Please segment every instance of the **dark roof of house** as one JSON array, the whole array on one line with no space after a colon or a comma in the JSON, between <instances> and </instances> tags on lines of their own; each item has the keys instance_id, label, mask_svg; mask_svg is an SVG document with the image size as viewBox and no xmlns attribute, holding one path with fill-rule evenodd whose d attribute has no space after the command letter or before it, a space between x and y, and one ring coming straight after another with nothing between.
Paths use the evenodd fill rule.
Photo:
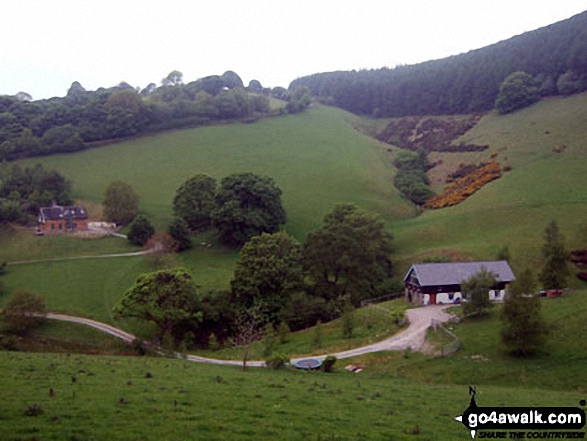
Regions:
<instances>
[{"instance_id":1,"label":"dark roof of house","mask_svg":"<svg viewBox=\"0 0 587 441\"><path fill-rule=\"evenodd\" d=\"M72 219L87 219L88 217L86 209L84 207L70 206L54 206L50 207L44 207L40 208L40 216L44 221L51 220L58 220L71 218Z\"/></svg>"},{"instance_id":2,"label":"dark roof of house","mask_svg":"<svg viewBox=\"0 0 587 441\"><path fill-rule=\"evenodd\" d=\"M484 262L470 262L446 263L413 264L404 279L404 283L413 271L420 285L420 286L459 285L479 272L483 268L490 272L494 273L499 282L510 282L516 279L507 261L488 261Z\"/></svg>"}]
</instances>

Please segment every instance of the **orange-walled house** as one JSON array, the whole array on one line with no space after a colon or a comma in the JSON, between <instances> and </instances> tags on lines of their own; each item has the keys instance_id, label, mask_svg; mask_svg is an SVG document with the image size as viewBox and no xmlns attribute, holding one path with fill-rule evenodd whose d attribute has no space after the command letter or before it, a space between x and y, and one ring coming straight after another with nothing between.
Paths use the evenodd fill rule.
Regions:
<instances>
[{"instance_id":1,"label":"orange-walled house","mask_svg":"<svg viewBox=\"0 0 587 441\"><path fill-rule=\"evenodd\" d=\"M88 230L88 216L85 207L67 206L53 206L51 207L43 207L39 209L38 224L38 232L46 234L52 234L69 233L77 231L83 231Z\"/></svg>"}]
</instances>

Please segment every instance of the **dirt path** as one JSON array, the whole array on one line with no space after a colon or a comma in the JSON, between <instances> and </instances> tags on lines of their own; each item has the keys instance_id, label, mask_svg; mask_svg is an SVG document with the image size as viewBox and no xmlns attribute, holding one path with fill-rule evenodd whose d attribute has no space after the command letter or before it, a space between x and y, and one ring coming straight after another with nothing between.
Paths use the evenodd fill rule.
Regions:
<instances>
[{"instance_id":1,"label":"dirt path","mask_svg":"<svg viewBox=\"0 0 587 441\"><path fill-rule=\"evenodd\" d=\"M416 308L405 310L410 324L406 329L380 342L370 345L342 352L331 354L340 359L347 358L374 352L411 349L417 351L423 347L425 339L426 331L431 324L433 320L440 322L447 322L452 316L444 311L448 305L432 305L424 307ZM320 359L325 357L316 357Z\"/></svg>"},{"instance_id":2,"label":"dirt path","mask_svg":"<svg viewBox=\"0 0 587 441\"><path fill-rule=\"evenodd\" d=\"M104 258L110 258L129 257L142 256L148 254L154 253L157 249L151 249L142 251L134 252L111 254L81 256L45 259L29 260L15 261L7 262L7 265L16 265L38 263L55 262L71 260L93 259Z\"/></svg>"},{"instance_id":3,"label":"dirt path","mask_svg":"<svg viewBox=\"0 0 587 441\"><path fill-rule=\"evenodd\" d=\"M342 359L374 352L397 350L403 350L409 348L416 351L421 349L424 343L426 331L433 320L440 322L448 321L452 316L444 311L449 306L441 305L435 305L417 308L408 309L406 313L410 323L406 329L378 343L342 352L330 354ZM110 325L89 319L53 313L47 313L47 318L57 320L71 322L89 326L130 343L135 340L135 336ZM191 355L187 355L186 359L195 362L223 365L242 365L242 360L221 360ZM248 361L247 366L261 367L265 365L264 361ZM324 359L327 355L320 355L312 358ZM174 354L179 358L182 354Z\"/></svg>"}]
</instances>

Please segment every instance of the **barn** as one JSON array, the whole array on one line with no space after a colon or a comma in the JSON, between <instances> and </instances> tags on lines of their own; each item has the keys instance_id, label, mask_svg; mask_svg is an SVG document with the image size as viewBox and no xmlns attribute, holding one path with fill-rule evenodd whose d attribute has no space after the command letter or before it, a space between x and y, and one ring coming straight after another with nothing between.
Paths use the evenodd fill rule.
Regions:
<instances>
[{"instance_id":1,"label":"barn","mask_svg":"<svg viewBox=\"0 0 587 441\"><path fill-rule=\"evenodd\" d=\"M419 305L456 303L464 299L461 290L461 284L479 272L484 268L495 275L499 283L488 292L490 299L498 301L504 299L509 283L516 279L507 261L488 261L484 262L429 263L425 264L413 264L404 278L405 296L408 302Z\"/></svg>"},{"instance_id":2,"label":"barn","mask_svg":"<svg viewBox=\"0 0 587 441\"><path fill-rule=\"evenodd\" d=\"M78 231L84 231L88 229L88 216L85 207L69 206L59 206L55 205L51 207L44 207L40 208L38 218L38 232L45 234L53 234L68 233Z\"/></svg>"}]
</instances>

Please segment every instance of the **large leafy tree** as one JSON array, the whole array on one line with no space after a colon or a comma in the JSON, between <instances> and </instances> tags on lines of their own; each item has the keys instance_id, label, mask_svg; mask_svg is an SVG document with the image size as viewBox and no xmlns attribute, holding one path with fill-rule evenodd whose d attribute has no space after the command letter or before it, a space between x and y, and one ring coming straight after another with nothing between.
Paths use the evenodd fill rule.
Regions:
<instances>
[{"instance_id":1,"label":"large leafy tree","mask_svg":"<svg viewBox=\"0 0 587 441\"><path fill-rule=\"evenodd\" d=\"M130 243L134 245L140 246L144 246L147 242L153 235L155 232L154 228L150 222L146 217L142 215L138 215L131 225L130 230L127 236Z\"/></svg>"},{"instance_id":2,"label":"large leafy tree","mask_svg":"<svg viewBox=\"0 0 587 441\"><path fill-rule=\"evenodd\" d=\"M180 71L176 70L174 70L168 74L167 77L163 78L161 82L165 86L174 86L183 84L183 75Z\"/></svg>"},{"instance_id":3,"label":"large leafy tree","mask_svg":"<svg viewBox=\"0 0 587 441\"><path fill-rule=\"evenodd\" d=\"M221 181L221 186L216 195L216 207L211 214L213 225L218 229L219 237L224 243L241 246L252 237L264 233L274 233L278 231L280 225L286 222L286 214L281 201L281 191L276 185L272 178L251 173L243 173L230 175Z\"/></svg>"},{"instance_id":4,"label":"large leafy tree","mask_svg":"<svg viewBox=\"0 0 587 441\"><path fill-rule=\"evenodd\" d=\"M178 217L184 220L192 231L197 232L205 230L210 227L211 223L210 215L215 205L214 197L216 192L217 184L215 179L205 174L197 174L183 183L177 190L173 203L173 208Z\"/></svg>"},{"instance_id":5,"label":"large leafy tree","mask_svg":"<svg viewBox=\"0 0 587 441\"><path fill-rule=\"evenodd\" d=\"M139 197L130 185L121 181L113 181L107 186L103 203L104 207L104 215L107 221L124 224L128 224L134 219L138 212Z\"/></svg>"},{"instance_id":6,"label":"large leafy tree","mask_svg":"<svg viewBox=\"0 0 587 441\"><path fill-rule=\"evenodd\" d=\"M538 101L540 98L539 88L535 85L534 79L528 74L524 72L514 72L506 78L500 86L499 93L496 100L495 107L500 114L510 113L518 109L526 107Z\"/></svg>"},{"instance_id":7,"label":"large leafy tree","mask_svg":"<svg viewBox=\"0 0 587 441\"><path fill-rule=\"evenodd\" d=\"M392 236L385 231L384 223L379 216L349 204L336 205L333 211L324 217L324 227L308 235L304 249L304 265L314 282L317 293L325 298L330 299L348 295L355 306L363 299L377 295L379 286L391 276L392 266L390 256L392 249Z\"/></svg>"},{"instance_id":8,"label":"large leafy tree","mask_svg":"<svg viewBox=\"0 0 587 441\"><path fill-rule=\"evenodd\" d=\"M481 316L485 314L494 306L489 297L489 290L497 286L498 282L495 274L482 267L480 271L472 276L461 284L461 288L464 295L468 300L464 305L464 312L466 316Z\"/></svg>"},{"instance_id":9,"label":"large leafy tree","mask_svg":"<svg viewBox=\"0 0 587 441\"><path fill-rule=\"evenodd\" d=\"M527 356L539 351L543 346L548 335L548 327L540 314L541 305L540 299L536 294L536 283L532 271L528 269L519 275L518 279L513 283L507 296L502 311L502 317L503 326L501 333L502 342L516 355Z\"/></svg>"},{"instance_id":10,"label":"large leafy tree","mask_svg":"<svg viewBox=\"0 0 587 441\"><path fill-rule=\"evenodd\" d=\"M545 229L544 240L542 251L545 260L543 268L539 275L539 279L545 289L562 289L566 287L567 282L570 272L568 265L568 260L569 256L564 244L564 236L561 234L557 223L553 220Z\"/></svg>"},{"instance_id":11,"label":"large leafy tree","mask_svg":"<svg viewBox=\"0 0 587 441\"><path fill-rule=\"evenodd\" d=\"M153 323L159 328L161 337L170 336L179 341L186 330L191 329L196 329L202 320L202 314L196 290L196 286L189 272L181 267L176 269L168 269L140 275L136 282L123 296L113 310L115 316L136 318Z\"/></svg>"},{"instance_id":12,"label":"large leafy tree","mask_svg":"<svg viewBox=\"0 0 587 441\"><path fill-rule=\"evenodd\" d=\"M243 246L240 252L231 286L236 303L248 308L258 304L265 317L275 324L280 323L282 310L289 301L292 294L302 288L303 284L302 257L301 245L292 237L283 231L273 234L262 234L253 238Z\"/></svg>"}]
</instances>

